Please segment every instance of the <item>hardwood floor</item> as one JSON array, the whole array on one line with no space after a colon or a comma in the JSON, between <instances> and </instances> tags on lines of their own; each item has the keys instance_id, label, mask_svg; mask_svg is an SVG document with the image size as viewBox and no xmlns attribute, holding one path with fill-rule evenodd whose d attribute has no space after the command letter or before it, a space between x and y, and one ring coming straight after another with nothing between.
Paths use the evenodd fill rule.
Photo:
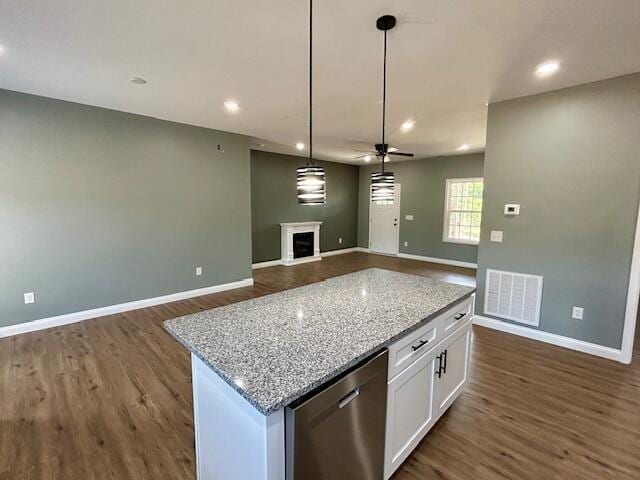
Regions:
<instances>
[{"instance_id":1,"label":"hardwood floor","mask_svg":"<svg viewBox=\"0 0 640 480\"><path fill-rule=\"evenodd\" d=\"M290 267L276 267L255 271L255 286L211 295L0 340L0 479L195 479L195 466L189 354L162 329L163 320L318 281L329 277L374 266L424 275L466 284L474 284L473 271L395 258L356 253L324 258L319 262ZM465 392L395 475L393 480L460 479L640 479L640 360L629 366L474 326L470 380Z\"/></svg>"}]
</instances>

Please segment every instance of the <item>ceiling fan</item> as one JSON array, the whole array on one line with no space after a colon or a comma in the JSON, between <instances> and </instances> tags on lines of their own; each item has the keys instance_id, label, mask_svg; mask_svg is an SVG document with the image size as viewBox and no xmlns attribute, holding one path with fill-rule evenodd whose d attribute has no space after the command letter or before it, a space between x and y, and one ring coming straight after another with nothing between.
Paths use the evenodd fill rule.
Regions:
<instances>
[{"instance_id":1,"label":"ceiling fan","mask_svg":"<svg viewBox=\"0 0 640 480\"><path fill-rule=\"evenodd\" d=\"M397 147L393 147L386 143L385 144L379 143L374 145L374 150L363 150L357 149L355 151L365 153L355 158L360 159L369 156L384 157L382 156L392 155L408 157L412 157L415 155L413 153L399 152Z\"/></svg>"}]
</instances>

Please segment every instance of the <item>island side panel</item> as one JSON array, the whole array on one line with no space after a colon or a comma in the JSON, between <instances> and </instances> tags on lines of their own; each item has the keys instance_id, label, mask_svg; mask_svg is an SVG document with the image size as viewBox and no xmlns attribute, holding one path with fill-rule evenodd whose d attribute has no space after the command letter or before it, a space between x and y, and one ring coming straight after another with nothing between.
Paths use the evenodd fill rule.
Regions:
<instances>
[{"instance_id":1,"label":"island side panel","mask_svg":"<svg viewBox=\"0 0 640 480\"><path fill-rule=\"evenodd\" d=\"M223 380L196 356L192 354L192 371L196 448L197 480L285 480L285 443L284 410L279 410L268 416L262 414Z\"/></svg>"}]
</instances>

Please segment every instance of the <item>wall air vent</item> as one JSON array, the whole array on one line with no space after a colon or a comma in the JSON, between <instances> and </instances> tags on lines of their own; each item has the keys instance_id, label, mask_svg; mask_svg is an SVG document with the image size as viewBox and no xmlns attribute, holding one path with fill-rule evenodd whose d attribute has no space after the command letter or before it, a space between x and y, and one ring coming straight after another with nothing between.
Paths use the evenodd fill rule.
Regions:
<instances>
[{"instance_id":1,"label":"wall air vent","mask_svg":"<svg viewBox=\"0 0 640 480\"><path fill-rule=\"evenodd\" d=\"M543 276L532 275L488 269L486 273L486 280L484 306L484 313L493 316L535 326L539 326L543 280Z\"/></svg>"}]
</instances>

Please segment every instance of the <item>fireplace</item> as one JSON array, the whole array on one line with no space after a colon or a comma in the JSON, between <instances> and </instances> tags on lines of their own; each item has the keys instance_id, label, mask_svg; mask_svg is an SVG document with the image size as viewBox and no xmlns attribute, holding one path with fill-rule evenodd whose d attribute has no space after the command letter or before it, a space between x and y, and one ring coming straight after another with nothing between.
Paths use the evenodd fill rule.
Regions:
<instances>
[{"instance_id":1,"label":"fireplace","mask_svg":"<svg viewBox=\"0 0 640 480\"><path fill-rule=\"evenodd\" d=\"M304 232L300 233L293 233L293 253L294 259L306 257L313 256L314 250L314 232Z\"/></svg>"},{"instance_id":2,"label":"fireplace","mask_svg":"<svg viewBox=\"0 0 640 480\"><path fill-rule=\"evenodd\" d=\"M292 222L290 223L281 223L281 249L282 253L281 260L282 264L287 265L293 265L299 263L321 260L320 252L319 235L321 222Z\"/></svg>"}]
</instances>

